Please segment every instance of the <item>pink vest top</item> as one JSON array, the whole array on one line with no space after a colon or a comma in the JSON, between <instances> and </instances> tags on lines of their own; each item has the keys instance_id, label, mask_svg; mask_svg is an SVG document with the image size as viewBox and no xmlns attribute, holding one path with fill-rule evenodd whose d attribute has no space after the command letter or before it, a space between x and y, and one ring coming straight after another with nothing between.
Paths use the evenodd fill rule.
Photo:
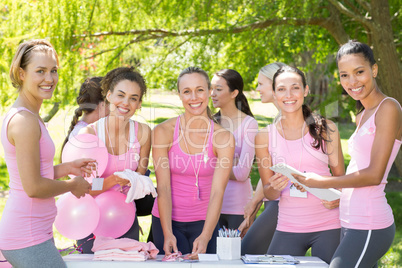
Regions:
<instances>
[{"instance_id":1,"label":"pink vest top","mask_svg":"<svg viewBox=\"0 0 402 268\"><path fill-rule=\"evenodd\" d=\"M137 170L140 156L139 155L141 146L140 145L137 138L138 130L138 122L130 120L129 139L129 149L126 153L119 155L108 154L108 163L106 168L103 174L100 174L101 177L105 178L111 175L115 172L122 171L126 169L129 169L134 171ZM107 117L98 120L96 134L99 138L101 140L106 144L106 139L109 139L105 130L105 121ZM121 188L120 185L114 185L111 189L119 192ZM129 187L127 186L123 186L123 193L127 194Z\"/></svg>"},{"instance_id":2,"label":"pink vest top","mask_svg":"<svg viewBox=\"0 0 402 268\"><path fill-rule=\"evenodd\" d=\"M237 180L229 180L224 194L221 213L224 214L243 215L245 205L251 200L253 193L251 182L249 175L251 170L255 154L255 137L258 130L258 123L253 117L247 116L242 122L240 126L233 133L236 142L234 158L238 158L238 164L232 167L233 172Z\"/></svg>"},{"instance_id":3,"label":"pink vest top","mask_svg":"<svg viewBox=\"0 0 402 268\"><path fill-rule=\"evenodd\" d=\"M4 119L1 131L1 139L5 153L5 159L10 179L9 188L10 186L9 197L5 206L0 223L0 250L11 250L24 248L36 245L46 241L53 237L52 227L57 211L54 198L41 199L28 197L23 188L18 170L15 147L9 141L7 137L7 130L9 122L15 114L21 111L30 111L22 106L18 108L12 108L7 114ZM55 148L52 140L45 126L39 119L38 121L41 131L41 136L39 141L40 151L40 176L50 179L54 179L53 159L55 152Z\"/></svg>"},{"instance_id":4,"label":"pink vest top","mask_svg":"<svg viewBox=\"0 0 402 268\"><path fill-rule=\"evenodd\" d=\"M168 153L169 161L171 186L172 212L172 220L182 222L192 222L206 219L206 215L209 203L212 181L217 158L214 154L213 149L213 142L214 124L212 120L210 121L211 127L210 134L207 143L206 148L208 156L208 160L204 164L204 154L200 153L192 155L185 153L181 148L179 142L179 127L180 117L178 117L176 123L174 133L174 142ZM156 197L152 212L154 216L159 217L158 203ZM199 166L198 190L196 185L195 169L197 171ZM199 190L199 199L197 191L198 192Z\"/></svg>"},{"instance_id":5,"label":"pink vest top","mask_svg":"<svg viewBox=\"0 0 402 268\"><path fill-rule=\"evenodd\" d=\"M315 232L340 228L339 215L339 208L330 210L325 208L322 204L320 199L307 192L307 198L295 197L290 196L290 182L288 185L281 193L279 201L279 208L277 230L285 232L302 233ZM330 172L328 164L329 160L327 155L323 153L321 149L317 150L310 145L314 141L309 132L301 139L295 140L285 140L279 133L275 125L272 124L268 126L269 134L269 151L272 158L272 164L286 163L302 172L313 172L321 175L330 176Z\"/></svg>"},{"instance_id":6,"label":"pink vest top","mask_svg":"<svg viewBox=\"0 0 402 268\"><path fill-rule=\"evenodd\" d=\"M340 206L340 217L342 227L354 229L367 230L383 229L389 227L394 221L391 207L388 205L384 190L387 182L388 174L399 150L402 142L399 140L395 140L382 181L379 185L356 188L344 188L342 191ZM384 98L370 118L362 125L359 124L356 130L349 139L348 144L349 153L351 156L351 160L347 169L346 174L350 174L366 168L370 165L371 152L376 132L375 115L379 107L386 98ZM362 118L364 114L363 110Z\"/></svg>"}]
</instances>

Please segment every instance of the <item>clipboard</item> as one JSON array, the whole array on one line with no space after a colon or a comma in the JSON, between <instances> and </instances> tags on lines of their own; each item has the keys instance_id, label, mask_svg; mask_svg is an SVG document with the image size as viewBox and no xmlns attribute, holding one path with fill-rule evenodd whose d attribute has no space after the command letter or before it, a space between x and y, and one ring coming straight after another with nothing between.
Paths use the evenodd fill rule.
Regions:
<instances>
[{"instance_id":1,"label":"clipboard","mask_svg":"<svg viewBox=\"0 0 402 268\"><path fill-rule=\"evenodd\" d=\"M333 201L339 199L341 195L340 191L333 188L325 189L315 188L311 188L304 185L295 179L291 174L297 174L306 177L320 177L320 175L311 172L309 173L303 173L288 165L284 163L280 163L269 168L272 170L277 173L284 175L290 179L293 183L297 183L302 186L309 192L315 196L321 199L328 201Z\"/></svg>"}]
</instances>

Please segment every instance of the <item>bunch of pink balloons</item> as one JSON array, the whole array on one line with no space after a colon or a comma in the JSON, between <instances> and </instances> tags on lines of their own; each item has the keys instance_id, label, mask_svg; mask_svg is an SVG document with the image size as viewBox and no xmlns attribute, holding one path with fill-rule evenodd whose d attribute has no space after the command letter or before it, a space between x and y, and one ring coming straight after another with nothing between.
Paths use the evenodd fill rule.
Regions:
<instances>
[{"instance_id":1,"label":"bunch of pink balloons","mask_svg":"<svg viewBox=\"0 0 402 268\"><path fill-rule=\"evenodd\" d=\"M70 193L67 193L61 196L56 203L58 211L54 224L59 233L68 238L75 240L82 239L93 233L97 236L103 236L116 238L121 236L127 232L134 222L136 209L133 203L125 203L126 196L122 193L110 190L103 193L94 198L88 194L84 197L79 199Z\"/></svg>"}]
</instances>

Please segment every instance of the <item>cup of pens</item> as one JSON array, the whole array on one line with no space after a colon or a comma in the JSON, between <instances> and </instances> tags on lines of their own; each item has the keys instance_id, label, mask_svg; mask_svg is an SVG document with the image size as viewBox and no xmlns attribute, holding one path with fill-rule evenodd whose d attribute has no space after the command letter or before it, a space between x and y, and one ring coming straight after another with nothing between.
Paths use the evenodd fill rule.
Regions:
<instances>
[{"instance_id":1,"label":"cup of pens","mask_svg":"<svg viewBox=\"0 0 402 268\"><path fill-rule=\"evenodd\" d=\"M231 260L240 259L241 257L241 244L240 231L237 229L228 229L224 227L224 228L219 229L219 235L217 238L217 253L219 257L219 259L224 260Z\"/></svg>"}]
</instances>

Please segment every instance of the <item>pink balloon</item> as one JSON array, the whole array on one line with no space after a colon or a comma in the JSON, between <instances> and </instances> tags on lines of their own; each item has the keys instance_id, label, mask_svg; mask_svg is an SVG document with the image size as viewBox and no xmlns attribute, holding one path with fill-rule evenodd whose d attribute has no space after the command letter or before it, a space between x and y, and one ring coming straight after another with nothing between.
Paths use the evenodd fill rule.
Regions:
<instances>
[{"instance_id":1,"label":"pink balloon","mask_svg":"<svg viewBox=\"0 0 402 268\"><path fill-rule=\"evenodd\" d=\"M84 238L91 234L94 231L98 224L100 216L100 210L95 200L91 195L87 194L83 197L79 199L69 192L63 195L57 200L56 204L58 211L54 224L57 230L64 236L70 239L76 240Z\"/></svg>"},{"instance_id":2,"label":"pink balloon","mask_svg":"<svg viewBox=\"0 0 402 268\"><path fill-rule=\"evenodd\" d=\"M63 149L62 156L62 162L67 162L82 158L92 158L96 160L98 165L98 175L101 176L105 170L107 166L108 158L108 152L106 147L104 143L97 136L90 134L82 134L71 137ZM90 184L93 180L89 180ZM73 174L69 177L74 177Z\"/></svg>"},{"instance_id":3,"label":"pink balloon","mask_svg":"<svg viewBox=\"0 0 402 268\"><path fill-rule=\"evenodd\" d=\"M108 237L117 238L121 236L127 232L131 227L134 222L135 218L135 213L136 209L133 203L125 203L126 196L122 193L111 190L109 190L97 196L95 200L98 205L100 209L100 215L99 224L93 232L95 236L104 236Z\"/></svg>"}]
</instances>

